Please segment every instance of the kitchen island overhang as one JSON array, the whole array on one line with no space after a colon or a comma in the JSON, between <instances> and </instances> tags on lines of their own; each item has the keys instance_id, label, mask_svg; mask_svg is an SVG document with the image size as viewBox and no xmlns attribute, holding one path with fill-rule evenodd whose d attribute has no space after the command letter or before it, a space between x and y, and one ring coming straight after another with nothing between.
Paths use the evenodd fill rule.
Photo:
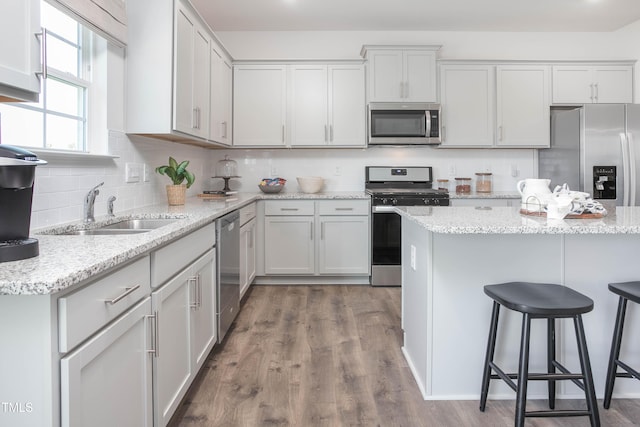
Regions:
<instances>
[{"instance_id":1,"label":"kitchen island overhang","mask_svg":"<svg viewBox=\"0 0 640 427\"><path fill-rule=\"evenodd\" d=\"M640 207L617 208L601 219L548 221L544 218L519 215L518 208L429 207L396 209L402 216L402 263L403 267L402 302L403 351L424 398L455 400L479 399L482 370L491 312L491 301L483 292L483 285L514 281L526 281L567 285L592 298L595 303L594 311L583 316L597 395L602 397L618 298L607 289L608 283L640 279ZM509 372L517 372L521 318L520 314L502 310L495 361ZM572 322L559 320L557 324L558 358L569 370L580 371ZM532 327L530 372L546 372L546 322L534 320ZM640 382L633 380L617 381L614 397L640 398ZM626 340L620 356L632 366L640 366L640 340ZM569 381L558 382L558 397L583 399L584 393ZM490 399L516 399L513 391L503 384L494 381L490 388ZM625 333L640 333L640 310L630 304ZM546 398L546 383L534 381L529 388L529 399Z\"/></svg>"}]
</instances>

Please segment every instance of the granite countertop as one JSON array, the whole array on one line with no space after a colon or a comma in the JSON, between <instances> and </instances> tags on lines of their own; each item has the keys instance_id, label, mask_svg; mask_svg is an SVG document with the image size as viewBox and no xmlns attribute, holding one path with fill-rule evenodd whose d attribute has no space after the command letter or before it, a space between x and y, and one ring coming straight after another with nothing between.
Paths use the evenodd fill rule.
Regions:
<instances>
[{"instance_id":1,"label":"granite countertop","mask_svg":"<svg viewBox=\"0 0 640 427\"><path fill-rule=\"evenodd\" d=\"M640 207L618 207L610 211L608 215L599 219L578 219L548 220L544 217L521 215L518 207L489 207L480 209L473 207L396 207L396 211L406 218L417 223L429 231L446 234L640 234Z\"/></svg>"},{"instance_id":2,"label":"granite countertop","mask_svg":"<svg viewBox=\"0 0 640 427\"><path fill-rule=\"evenodd\" d=\"M55 227L32 230L31 235L39 240L40 253L38 257L17 261L0 263L0 295L39 295L56 293L133 259L205 225L226 214L256 200L287 199L370 199L365 192L329 192L316 194L294 193L266 194L258 193L242 193L218 200L202 200L196 197L189 198L184 206L169 206L165 203L124 212L111 219L104 217L96 217L96 223L89 227L84 226L81 221ZM91 228L132 218L173 218L177 221L146 233L119 235L61 235L51 234L86 228Z\"/></svg>"},{"instance_id":3,"label":"granite countertop","mask_svg":"<svg viewBox=\"0 0 640 427\"><path fill-rule=\"evenodd\" d=\"M508 192L504 191L496 191L488 193L479 193L474 191L470 193L466 194L459 194L454 191L449 193L451 199L520 199L521 195L517 192L512 191Z\"/></svg>"}]
</instances>

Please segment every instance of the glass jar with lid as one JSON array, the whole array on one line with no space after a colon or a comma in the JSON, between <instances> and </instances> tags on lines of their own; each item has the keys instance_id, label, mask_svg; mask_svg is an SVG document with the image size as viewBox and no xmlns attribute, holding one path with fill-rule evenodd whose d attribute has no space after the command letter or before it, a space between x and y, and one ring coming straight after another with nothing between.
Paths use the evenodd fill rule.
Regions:
<instances>
[{"instance_id":1,"label":"glass jar with lid","mask_svg":"<svg viewBox=\"0 0 640 427\"><path fill-rule=\"evenodd\" d=\"M484 172L486 173L476 173L476 192L481 193L492 193L492 173Z\"/></svg>"},{"instance_id":2,"label":"glass jar with lid","mask_svg":"<svg viewBox=\"0 0 640 427\"><path fill-rule=\"evenodd\" d=\"M455 178L456 184L456 185L455 189L457 194L469 194L471 191L471 178L466 177L463 177L459 178Z\"/></svg>"},{"instance_id":3,"label":"glass jar with lid","mask_svg":"<svg viewBox=\"0 0 640 427\"><path fill-rule=\"evenodd\" d=\"M448 179L437 179L437 190L440 190L449 192L450 190L450 183Z\"/></svg>"}]
</instances>

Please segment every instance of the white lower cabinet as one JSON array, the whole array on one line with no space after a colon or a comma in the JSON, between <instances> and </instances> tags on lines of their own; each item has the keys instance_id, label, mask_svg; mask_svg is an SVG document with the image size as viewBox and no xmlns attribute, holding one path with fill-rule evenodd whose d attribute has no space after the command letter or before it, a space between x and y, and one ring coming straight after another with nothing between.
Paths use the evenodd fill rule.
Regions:
<instances>
[{"instance_id":1,"label":"white lower cabinet","mask_svg":"<svg viewBox=\"0 0 640 427\"><path fill-rule=\"evenodd\" d=\"M61 361L61 426L152 426L152 375L150 323L151 301L149 296L84 344L66 356Z\"/></svg>"},{"instance_id":2,"label":"white lower cabinet","mask_svg":"<svg viewBox=\"0 0 640 427\"><path fill-rule=\"evenodd\" d=\"M368 274L369 268L369 241L366 237L369 232L369 216L319 216L320 240L318 245L319 253L318 273L323 274L337 275L346 274Z\"/></svg>"},{"instance_id":3,"label":"white lower cabinet","mask_svg":"<svg viewBox=\"0 0 640 427\"><path fill-rule=\"evenodd\" d=\"M264 223L264 274L269 275L325 275L329 276L356 275L368 275L370 270L370 206L368 200L324 200L318 201L305 200L301 201L266 201Z\"/></svg>"},{"instance_id":4,"label":"white lower cabinet","mask_svg":"<svg viewBox=\"0 0 640 427\"><path fill-rule=\"evenodd\" d=\"M315 270L314 216L274 216L265 218L265 274L281 275L313 274Z\"/></svg>"},{"instance_id":5,"label":"white lower cabinet","mask_svg":"<svg viewBox=\"0 0 640 427\"><path fill-rule=\"evenodd\" d=\"M158 290L152 293L152 309L157 317L157 328L156 351L154 362L154 426L166 426L215 342L216 334L215 317L215 250L212 249L179 273Z\"/></svg>"},{"instance_id":6,"label":"white lower cabinet","mask_svg":"<svg viewBox=\"0 0 640 427\"><path fill-rule=\"evenodd\" d=\"M255 217L241 226L240 231L240 298L242 298L255 278L256 272L256 220Z\"/></svg>"}]
</instances>

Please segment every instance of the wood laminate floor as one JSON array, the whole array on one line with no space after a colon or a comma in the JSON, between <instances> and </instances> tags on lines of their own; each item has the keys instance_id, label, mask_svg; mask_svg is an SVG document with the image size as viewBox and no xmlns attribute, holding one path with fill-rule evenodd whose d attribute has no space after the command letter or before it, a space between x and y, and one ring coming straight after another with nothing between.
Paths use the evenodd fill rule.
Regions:
<instances>
[{"instance_id":1,"label":"wood laminate floor","mask_svg":"<svg viewBox=\"0 0 640 427\"><path fill-rule=\"evenodd\" d=\"M222 345L215 347L172 421L171 426L341 426L402 426L406 427L465 426L486 426L497 427L513 425L514 401L489 401L485 413L478 412L478 401L424 401L401 352L402 335L400 325L400 289L359 286L254 286L249 290L240 313ZM614 400L609 411L599 407L603 426L627 426L640 425L640 400ZM588 419L582 418L528 419L526 426L589 426ZM559 400L557 408L580 407L584 402ZM545 402L529 401L528 409L546 409Z\"/></svg>"}]
</instances>

